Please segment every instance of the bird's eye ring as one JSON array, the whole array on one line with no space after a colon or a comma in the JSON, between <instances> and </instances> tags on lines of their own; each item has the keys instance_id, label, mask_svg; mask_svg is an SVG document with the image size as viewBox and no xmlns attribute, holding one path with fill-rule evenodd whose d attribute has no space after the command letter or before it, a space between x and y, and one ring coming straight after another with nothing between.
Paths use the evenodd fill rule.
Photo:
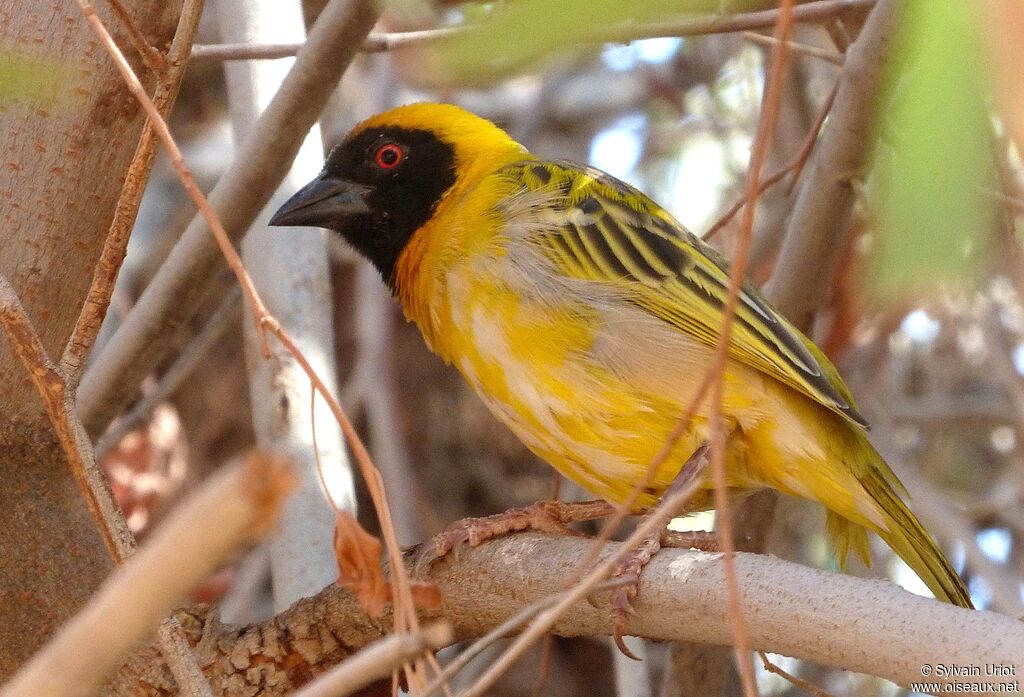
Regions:
<instances>
[{"instance_id":1,"label":"bird's eye ring","mask_svg":"<svg viewBox=\"0 0 1024 697\"><path fill-rule=\"evenodd\" d=\"M374 154L374 162L380 168L386 170L391 170L396 168L404 159L405 153L402 147L394 143L385 143L377 148Z\"/></svg>"}]
</instances>

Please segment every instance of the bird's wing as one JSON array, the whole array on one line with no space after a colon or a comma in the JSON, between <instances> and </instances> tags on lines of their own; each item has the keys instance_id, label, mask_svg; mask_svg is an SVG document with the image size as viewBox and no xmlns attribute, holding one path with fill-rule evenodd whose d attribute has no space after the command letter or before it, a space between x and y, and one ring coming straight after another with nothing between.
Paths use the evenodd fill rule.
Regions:
<instances>
[{"instance_id":1,"label":"bird's wing","mask_svg":"<svg viewBox=\"0 0 1024 697\"><path fill-rule=\"evenodd\" d=\"M717 342L729 285L728 264L716 251L699 239L644 194L602 171L571 162L528 161L508 166L499 172L514 194L505 198L503 214L530 229L530 237L557 272L569 278L615 285L617 295L700 342L714 346ZM752 283L743 283L729 345L729 356L777 379L865 429L868 423L858 412L852 396L833 365L819 349L768 304Z\"/></svg>"}]
</instances>

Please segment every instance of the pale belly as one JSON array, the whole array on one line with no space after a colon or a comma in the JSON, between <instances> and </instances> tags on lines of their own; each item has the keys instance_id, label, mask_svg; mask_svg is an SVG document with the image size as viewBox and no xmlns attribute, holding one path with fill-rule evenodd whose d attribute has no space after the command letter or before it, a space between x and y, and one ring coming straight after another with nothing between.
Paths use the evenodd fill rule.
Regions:
<instances>
[{"instance_id":1,"label":"pale belly","mask_svg":"<svg viewBox=\"0 0 1024 697\"><path fill-rule=\"evenodd\" d=\"M713 349L695 341L638 310L605 309L598 318L588 306L574 305L571 312L547 305L524 310L520 295L494 287L449 285L453 328L442 355L457 367L495 416L512 430L528 448L592 494L615 503L624 500L638 483L644 483L654 460L662 461L634 507L649 507L656 503L694 451L709 438L710 405L705 398L667 456L658 458L684 413L690 409L712 359ZM803 483L808 468L830 460L812 420L791 411L790 389L750 368L729 360L726 371L722 414L728 435L725 458L728 487L752 489L768 486L805 498L818 498Z\"/></svg>"},{"instance_id":2,"label":"pale belly","mask_svg":"<svg viewBox=\"0 0 1024 697\"><path fill-rule=\"evenodd\" d=\"M475 319L474 341L465 341L459 354L450 358L495 416L508 426L530 450L597 497L614 502L622 501L638 483L644 482L651 466L661 452L688 405L687 394L694 392L704 373L696 366L678 365L674 371L681 377L668 382L694 382L674 392L679 397L665 398L605 366L589 349L568 349L535 332L523 337L511 336L516 331L479 311ZM636 507L651 507L676 477L686 461L708 437L708 410L702 407L678 439L667 457L663 456L651 482L642 491ZM744 446L739 439L731 439L729 460L736 460Z\"/></svg>"}]
</instances>

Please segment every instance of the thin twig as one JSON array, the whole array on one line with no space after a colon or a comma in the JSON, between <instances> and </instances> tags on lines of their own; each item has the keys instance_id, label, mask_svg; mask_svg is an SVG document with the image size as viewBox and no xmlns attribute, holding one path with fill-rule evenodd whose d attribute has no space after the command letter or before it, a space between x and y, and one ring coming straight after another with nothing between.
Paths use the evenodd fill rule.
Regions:
<instances>
[{"instance_id":1,"label":"thin twig","mask_svg":"<svg viewBox=\"0 0 1024 697\"><path fill-rule=\"evenodd\" d=\"M59 365L70 386L77 387L87 354L93 346L110 303L116 279L126 252L129 237L137 215L156 149L157 143L153 126L147 122L128 169L104 245L97 263L90 286L81 310L63 351ZM188 53L197 32L204 0L186 0L183 4L176 31L165 62L165 70L161 71L153 99L159 110L165 117L170 111L184 74Z\"/></svg>"},{"instance_id":2,"label":"thin twig","mask_svg":"<svg viewBox=\"0 0 1024 697\"><path fill-rule=\"evenodd\" d=\"M838 66L842 66L845 60L844 54L838 52L788 40L787 47L791 52L824 60ZM743 37L748 40L755 43L767 46L773 46L779 42L775 37L766 35L751 31L743 31Z\"/></svg>"},{"instance_id":3,"label":"thin twig","mask_svg":"<svg viewBox=\"0 0 1024 697\"><path fill-rule=\"evenodd\" d=\"M835 82L827 97L823 102L802 146L795 159L795 164L792 177L787 188L787 195L793 192L804 168L812 153L820 132L826 120L832 109L841 84L841 75Z\"/></svg>"},{"instance_id":4,"label":"thin twig","mask_svg":"<svg viewBox=\"0 0 1024 697\"><path fill-rule=\"evenodd\" d=\"M65 625L4 688L4 697L35 697L39 695L94 695L103 681L120 666L133 648L151 636L160 621L185 595L242 546L269 531L281 502L290 489L291 476L283 460L255 454L242 463L219 472L181 506L155 531L148 543L109 578L81 612Z\"/></svg>"},{"instance_id":5,"label":"thin twig","mask_svg":"<svg viewBox=\"0 0 1024 697\"><path fill-rule=\"evenodd\" d=\"M161 77L165 75L169 66L163 55L157 49L151 45L120 0L107 0L112 11L127 31L130 43L141 56L146 67Z\"/></svg>"},{"instance_id":6,"label":"thin twig","mask_svg":"<svg viewBox=\"0 0 1024 697\"><path fill-rule=\"evenodd\" d=\"M712 387L710 431L711 460L718 539L724 553L724 566L730 621L740 677L746 697L756 697L757 687L749 653L750 643L743 616L743 610L734 561L736 551L725 467L726 427L723 421L722 407L724 398L725 368L735 312L749 259L749 251L762 169L768 154L780 104L788 57L788 40L793 24L793 0L783 0L776 32L779 41L772 49L771 65L762 102L761 114L748 169L747 199L740 225L737 247L730 273L729 291L723 311L723 318L716 350L716 363L721 363Z\"/></svg>"},{"instance_id":7,"label":"thin twig","mask_svg":"<svg viewBox=\"0 0 1024 697\"><path fill-rule=\"evenodd\" d=\"M757 651L761 659L764 669L769 672L780 676L792 684L806 691L815 697L836 697L833 694L828 692L807 680L794 675L786 671L779 666L769 660L764 651Z\"/></svg>"},{"instance_id":8,"label":"thin twig","mask_svg":"<svg viewBox=\"0 0 1024 697\"><path fill-rule=\"evenodd\" d=\"M95 446L96 458L101 459L129 433L148 420L156 407L170 397L205 359L210 350L237 317L241 296L240 288L233 286L198 334L178 357L162 377L156 387L142 398L130 411L119 419L102 437Z\"/></svg>"},{"instance_id":9,"label":"thin twig","mask_svg":"<svg viewBox=\"0 0 1024 697\"><path fill-rule=\"evenodd\" d=\"M258 60L286 58L296 55L302 44L260 44L225 43L209 45L195 45L190 56L194 59L206 59L226 61L237 60ZM376 53L390 51L410 46L425 45L467 32L465 27L447 27L435 29L393 33L375 33L368 36L362 44L360 50L365 53Z\"/></svg>"},{"instance_id":10,"label":"thin twig","mask_svg":"<svg viewBox=\"0 0 1024 697\"><path fill-rule=\"evenodd\" d=\"M739 32L770 28L777 24L780 14L778 9L728 15L711 15L643 25L626 25L611 27L596 27L573 38L580 43L622 43L651 38L693 36ZM426 45L456 36L465 35L486 28L486 24L393 33L370 34L359 49L367 53L383 52L414 46ZM244 44L195 45L191 58L218 60L256 60L284 58L296 55L302 44L249 45ZM870 8L877 0L820 0L799 5L793 11L794 22L820 22L848 11ZM793 44L794 50L834 62L842 63L841 55L800 44ZM757 34L757 40L772 39Z\"/></svg>"},{"instance_id":11,"label":"thin twig","mask_svg":"<svg viewBox=\"0 0 1024 697\"><path fill-rule=\"evenodd\" d=\"M395 611L395 630L401 632L419 628L406 571L401 562L401 551L397 541L381 477L357 433L340 406L304 355L274 317L269 314L260 298L218 216L199 188L164 120L99 18L89 0L77 0L86 18L114 61L127 86L148 115L184 187L205 220L229 268L234 272L250 306L256 325L264 335L265 354L270 351L266 343L266 333L273 334L292 355L329 406L356 458L375 507L392 571L391 579Z\"/></svg>"},{"instance_id":12,"label":"thin twig","mask_svg":"<svg viewBox=\"0 0 1024 697\"><path fill-rule=\"evenodd\" d=\"M341 697L352 693L390 674L392 670L423 653L444 647L452 642L452 631L450 625L441 622L410 633L395 634L373 643L340 663L324 674L294 693L293 697Z\"/></svg>"},{"instance_id":13,"label":"thin twig","mask_svg":"<svg viewBox=\"0 0 1024 697\"><path fill-rule=\"evenodd\" d=\"M805 164L813 150L822 126L831 110L840 83L838 79L829 94L824 101L813 124L809 129L799 151L791 160L767 177L761 180L758 189L758 197L769 187L780 181L788 174L793 173L787 190L791 192L799 178ZM702 236L703 240L711 240L735 215L746 204L748 197L744 194L712 224Z\"/></svg>"}]
</instances>

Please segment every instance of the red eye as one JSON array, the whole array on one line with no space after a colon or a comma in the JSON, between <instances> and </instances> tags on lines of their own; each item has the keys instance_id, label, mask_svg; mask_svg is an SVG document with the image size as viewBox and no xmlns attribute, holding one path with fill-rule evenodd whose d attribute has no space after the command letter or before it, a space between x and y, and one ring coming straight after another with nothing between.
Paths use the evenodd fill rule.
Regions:
<instances>
[{"instance_id":1,"label":"red eye","mask_svg":"<svg viewBox=\"0 0 1024 697\"><path fill-rule=\"evenodd\" d=\"M374 157L375 164L382 169L388 170L396 168L404 159L405 153L401 146L393 143L387 143L380 146L376 151Z\"/></svg>"}]
</instances>

